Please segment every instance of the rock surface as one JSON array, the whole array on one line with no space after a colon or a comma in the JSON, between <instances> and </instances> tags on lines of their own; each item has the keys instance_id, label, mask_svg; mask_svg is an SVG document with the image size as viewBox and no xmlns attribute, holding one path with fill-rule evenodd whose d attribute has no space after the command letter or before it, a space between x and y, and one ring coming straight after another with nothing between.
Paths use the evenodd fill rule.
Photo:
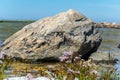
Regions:
<instances>
[{"instance_id":1,"label":"rock surface","mask_svg":"<svg viewBox=\"0 0 120 80\"><path fill-rule=\"evenodd\" d=\"M6 40L4 42L2 46L1 47L1 52L5 54L10 54L16 58L25 62L34 61L39 61L43 60L47 61L52 60L57 60L59 59L59 55L60 57L64 51L78 52L78 53L83 56L81 57L85 59L89 57L91 53L95 52L98 48L102 40L100 35L98 31L93 27L95 27L94 22L90 19L86 18L85 16L78 12L73 10L69 10L66 12L64 12L56 15L52 17L45 18L37 21L24 27Z\"/></svg>"},{"instance_id":2,"label":"rock surface","mask_svg":"<svg viewBox=\"0 0 120 80\"><path fill-rule=\"evenodd\" d=\"M119 58L120 54L119 53L120 51L116 51L113 50L109 51L98 51L92 54L91 54L90 58L91 58L95 61L97 61L97 65L99 63L104 63L105 64L110 63L111 64L116 63L120 63L120 56Z\"/></svg>"}]
</instances>

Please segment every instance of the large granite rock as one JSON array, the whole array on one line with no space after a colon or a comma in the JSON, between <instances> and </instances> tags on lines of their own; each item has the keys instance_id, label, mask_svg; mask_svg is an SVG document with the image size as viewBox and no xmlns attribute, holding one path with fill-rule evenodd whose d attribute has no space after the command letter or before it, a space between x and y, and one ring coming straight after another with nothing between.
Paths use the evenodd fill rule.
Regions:
<instances>
[{"instance_id":1,"label":"large granite rock","mask_svg":"<svg viewBox=\"0 0 120 80\"><path fill-rule=\"evenodd\" d=\"M78 53L83 56L81 57L85 59L89 57L91 53L95 52L98 48L102 40L99 33L94 28L94 22L90 19L86 18L85 16L78 12L73 10L69 10L69 11L58 14L52 17L45 18L37 21L24 27L16 33L4 41L4 42L1 48L1 52L5 54L11 54L17 59L25 61L31 61L50 60L58 60L59 56L61 56L64 51L78 52Z\"/></svg>"}]
</instances>

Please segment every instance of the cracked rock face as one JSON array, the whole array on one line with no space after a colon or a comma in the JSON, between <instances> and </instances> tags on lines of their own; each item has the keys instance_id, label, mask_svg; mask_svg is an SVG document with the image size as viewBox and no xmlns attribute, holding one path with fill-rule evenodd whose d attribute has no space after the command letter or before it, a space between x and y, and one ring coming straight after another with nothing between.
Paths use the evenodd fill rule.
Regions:
<instances>
[{"instance_id":1,"label":"cracked rock face","mask_svg":"<svg viewBox=\"0 0 120 80\"><path fill-rule=\"evenodd\" d=\"M85 16L78 12L73 10L69 10L66 12L64 12L56 15L52 17L45 18L37 21L24 27L13 35L4 41L3 45L1 47L1 52L5 54L11 54L17 59L18 59L28 62L26 61L31 61L48 60L58 60L59 56L61 56L64 51L67 51L76 52L81 55L85 59L89 57L91 53L95 52L98 48L102 40L100 35L98 31L96 30L95 29L94 22L90 19L86 18Z\"/></svg>"}]
</instances>

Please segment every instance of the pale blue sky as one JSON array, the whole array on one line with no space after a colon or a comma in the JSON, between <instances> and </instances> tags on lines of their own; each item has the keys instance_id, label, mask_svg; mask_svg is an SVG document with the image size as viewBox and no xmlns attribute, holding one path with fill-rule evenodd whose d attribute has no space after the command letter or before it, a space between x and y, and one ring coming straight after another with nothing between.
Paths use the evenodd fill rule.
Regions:
<instances>
[{"instance_id":1,"label":"pale blue sky","mask_svg":"<svg viewBox=\"0 0 120 80\"><path fill-rule=\"evenodd\" d=\"M21 20L30 20L34 19L35 20L46 17L55 15L56 14L60 12L61 12L65 11L69 9L73 9L77 10L88 17L94 20L94 21L101 22L105 21L114 22L120 22L120 0L0 0L0 19L4 19Z\"/></svg>"}]
</instances>

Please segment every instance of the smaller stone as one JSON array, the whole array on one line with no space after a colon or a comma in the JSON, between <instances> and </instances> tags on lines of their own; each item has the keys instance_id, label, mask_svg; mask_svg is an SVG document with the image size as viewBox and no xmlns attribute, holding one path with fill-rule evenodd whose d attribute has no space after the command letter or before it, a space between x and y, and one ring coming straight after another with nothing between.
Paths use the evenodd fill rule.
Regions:
<instances>
[{"instance_id":1,"label":"smaller stone","mask_svg":"<svg viewBox=\"0 0 120 80\"><path fill-rule=\"evenodd\" d=\"M120 43L118 46L119 50L120 48Z\"/></svg>"}]
</instances>

